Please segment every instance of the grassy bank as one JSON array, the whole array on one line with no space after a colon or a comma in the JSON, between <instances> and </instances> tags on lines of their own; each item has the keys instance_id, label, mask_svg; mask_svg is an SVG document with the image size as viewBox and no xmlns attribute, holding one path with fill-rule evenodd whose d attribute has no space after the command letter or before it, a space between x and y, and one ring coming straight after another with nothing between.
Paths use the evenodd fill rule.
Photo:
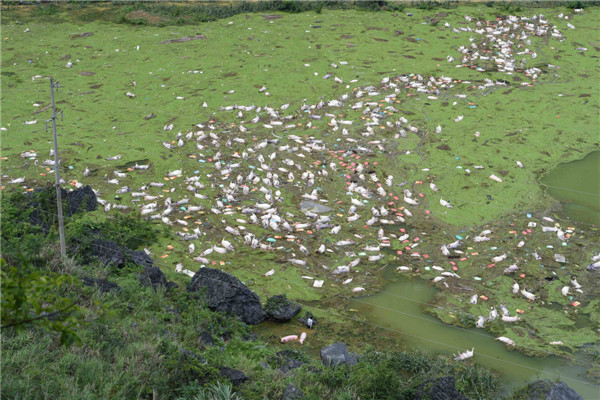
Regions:
<instances>
[{"instance_id":1,"label":"grassy bank","mask_svg":"<svg viewBox=\"0 0 600 400\"><path fill-rule=\"evenodd\" d=\"M498 389L497 377L485 369L469 364L455 363L446 358L413 351L381 352L363 345L351 349L365 353L353 368L327 368L300 346L288 345L286 356L278 355L279 346L261 341L248 326L225 314L210 311L202 299L187 292L183 284L178 288L141 286L139 278L141 267L131 264L118 268L103 265L87 255L85 249L69 246L69 258L61 261L56 244L56 227L53 223L48 235L31 232L31 209L18 213L11 212L21 208L24 200L18 193L2 197L3 224L16 226L19 231L3 232L3 244L13 245L3 255L3 325L17 308L6 302L7 291L19 276L35 274L50 282L59 277L70 277L68 284L54 287L54 297L45 297L45 310L53 309L62 300L76 303L77 307L63 311L49 319L67 323L74 340L67 344L54 326L45 324L46 318L2 330L2 347L3 353L2 388L3 398L35 399L51 397L57 399L135 398L193 399L203 386L218 383L231 386L218 372L224 366L243 371L251 380L234 389L246 399L279 399L290 382L304 390L307 399L410 398L418 385L432 378L451 375L455 377L459 391L478 398L492 398ZM151 244L147 234L150 227L131 216L119 216L120 227L135 221L135 228L128 233L148 238L137 243L126 239L131 235L115 237L110 225L115 222L111 216L94 228L97 236L133 248ZM13 270L19 261L14 243L24 231L32 239L35 235L35 247L27 246L21 248L35 264ZM23 307L46 293L29 279L19 285L29 294ZM67 228L74 232L86 216L78 215L67 218ZM284 374L280 370L290 357L303 365ZM114 286L103 285L87 286L81 283L91 278L111 281ZM330 333L319 342L344 338ZM328 333L327 324L322 323L323 331ZM44 211L52 212L52 206L47 206Z\"/></svg>"}]
</instances>

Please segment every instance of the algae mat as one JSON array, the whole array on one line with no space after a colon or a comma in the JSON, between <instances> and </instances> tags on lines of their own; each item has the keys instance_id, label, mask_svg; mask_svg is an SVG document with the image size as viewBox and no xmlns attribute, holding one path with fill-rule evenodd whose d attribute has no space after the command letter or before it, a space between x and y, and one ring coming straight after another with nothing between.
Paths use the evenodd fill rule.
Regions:
<instances>
[{"instance_id":1,"label":"algae mat","mask_svg":"<svg viewBox=\"0 0 600 400\"><path fill-rule=\"evenodd\" d=\"M406 111L414 113L414 122L430 129L441 123L443 134L430 138L420 153L404 158L401 162L428 169L443 182L439 185L456 206L451 214L443 213L437 217L454 224L482 223L499 217L505 212L548 201L535 182L538 175L561 162L573 160L597 147L598 103L593 77L598 75L598 36L594 8L576 17L578 28L571 31L556 15L567 10L548 10L548 19L568 31L567 39L561 42L550 39L548 45L538 45L535 63L548 71L536 86L520 86L520 77L459 67L445 61L447 55L458 57L456 49L468 40L468 34L458 34L445 27L444 22L464 24L464 13L494 20L493 10L483 6L449 11L447 17L436 17L436 12L414 11L412 18L402 14L349 11L326 11L321 14L284 15L274 21L259 15L240 16L195 27L188 26L157 28L91 23L83 26L45 23L4 23L2 70L4 156L13 157L31 146L47 152L43 123L49 112L37 114L48 102L47 80L33 77L53 75L63 85L59 106L68 116L61 128L61 148L75 170L65 171L66 179L76 178L86 165L105 166L90 159L127 150L129 160L151 159L161 174L183 158L162 160L159 133L166 122L176 121L181 130L209 117L221 104L289 104L298 108L303 100L344 94L361 83L376 83L385 75L417 73L466 80L507 79L513 83L506 91L491 87L487 93L469 93L458 101L428 101L424 95L407 100ZM469 165L485 165L508 173L504 185L488 185L486 180L465 177L464 169ZM329 70L347 81L358 79L351 87L321 78ZM200 34L205 39L166 44L170 40ZM258 87L267 84L270 98L258 97ZM328 64L341 61L349 62L336 70ZM527 167L521 170L514 167L517 159ZM124 94L135 89L136 97L132 99ZM459 124L452 120L458 115L465 115ZM40 120L34 125L22 125L30 120ZM547 66L559 64L559 73ZM495 200L488 206L488 194ZM11 176L20 171L5 171ZM70 60L74 67L64 68ZM157 118L144 120L153 113ZM200 107L205 100L209 108Z\"/></svg>"},{"instance_id":2,"label":"algae mat","mask_svg":"<svg viewBox=\"0 0 600 400\"><path fill-rule=\"evenodd\" d=\"M433 281L445 295L435 299L443 308L429 310L444 322L472 327L479 317L503 305L512 318L521 312L520 323L512 326L493 319L483 328L514 340L522 353L571 355L583 346L598 342L598 282L587 268L597 254L598 228L570 221L555 213L557 204L538 184L538 178L547 171L597 149L598 97L594 83L598 77L598 9L573 14L569 9L532 9L511 17L481 5L443 11L410 10L414 15L326 10L320 14L283 14L277 19L251 14L199 25L158 28L92 22L79 25L52 23L34 18L23 25L3 14L2 81L2 187L27 188L52 180L51 137L43 128L48 116L48 79L51 75L62 84L56 100L66 119L59 123L61 174L70 185L90 184L99 192L104 208L136 209L168 227L173 234L150 249L163 270L181 283L201 265L216 266L236 275L262 296L280 293L305 301L375 292L382 282L378 272L387 264L404 267L399 271ZM302 200L323 204L329 211L321 213L300 209ZM568 296L561 295L562 286L569 286Z\"/></svg>"}]
</instances>

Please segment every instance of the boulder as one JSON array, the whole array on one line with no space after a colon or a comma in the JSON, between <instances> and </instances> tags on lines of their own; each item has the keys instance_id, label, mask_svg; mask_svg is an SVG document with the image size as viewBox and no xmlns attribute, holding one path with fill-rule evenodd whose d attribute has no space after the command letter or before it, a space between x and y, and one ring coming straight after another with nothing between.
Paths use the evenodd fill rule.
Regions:
<instances>
[{"instance_id":1,"label":"boulder","mask_svg":"<svg viewBox=\"0 0 600 400\"><path fill-rule=\"evenodd\" d=\"M31 225L39 226L44 233L48 233L50 229L50 225L57 222L56 190L54 186L47 186L49 187L38 188L26 195L27 208L31 210L29 217ZM65 189L61 188L61 196L63 200L63 208L64 214L68 214L68 207L66 212L64 206L68 193Z\"/></svg>"},{"instance_id":2,"label":"boulder","mask_svg":"<svg viewBox=\"0 0 600 400\"><path fill-rule=\"evenodd\" d=\"M349 365L353 365L357 363L357 359L349 353L345 344L340 342L341 343L335 343L325 347L320 350L320 354L321 358L323 364L327 366L336 366L342 364Z\"/></svg>"},{"instance_id":3,"label":"boulder","mask_svg":"<svg viewBox=\"0 0 600 400\"><path fill-rule=\"evenodd\" d=\"M304 317L299 318L298 321L310 329L314 329L318 322L316 317L309 312L306 312L304 316Z\"/></svg>"},{"instance_id":4,"label":"boulder","mask_svg":"<svg viewBox=\"0 0 600 400\"><path fill-rule=\"evenodd\" d=\"M96 195L90 186L86 185L70 192L67 194L66 199L68 206L68 217L74 214L79 210L87 212L97 210L98 206L97 199Z\"/></svg>"},{"instance_id":5,"label":"boulder","mask_svg":"<svg viewBox=\"0 0 600 400\"><path fill-rule=\"evenodd\" d=\"M56 193L54 185L42 188L39 188L27 194L27 207L31 209L30 218L30 224L40 226L46 234L49 230L48 222L55 218L56 212ZM63 203L64 216L69 217L79 211L92 211L97 209L97 199L95 194L90 186L85 186L68 193L65 189L61 188L61 195Z\"/></svg>"},{"instance_id":6,"label":"boulder","mask_svg":"<svg viewBox=\"0 0 600 400\"><path fill-rule=\"evenodd\" d=\"M417 388L414 399L417 400L469 400L455 389L455 378L451 376L447 376L436 379L426 381Z\"/></svg>"},{"instance_id":7,"label":"boulder","mask_svg":"<svg viewBox=\"0 0 600 400\"><path fill-rule=\"evenodd\" d=\"M301 367L304 363L304 358L301 353L295 350L287 349L278 352L274 355L268 357L267 360L270 366L274 368L279 368L280 372L286 374L294 369Z\"/></svg>"},{"instance_id":8,"label":"boulder","mask_svg":"<svg viewBox=\"0 0 600 400\"><path fill-rule=\"evenodd\" d=\"M197 362L201 364L207 364L207 362L205 358L185 348L182 348L180 352L179 361L180 365L186 361L190 361Z\"/></svg>"},{"instance_id":9,"label":"boulder","mask_svg":"<svg viewBox=\"0 0 600 400\"><path fill-rule=\"evenodd\" d=\"M274 321L285 322L289 321L299 313L301 309L300 305L289 300L287 298L285 295L276 295L269 298L266 304L265 308L268 318L274 320Z\"/></svg>"},{"instance_id":10,"label":"boulder","mask_svg":"<svg viewBox=\"0 0 600 400\"><path fill-rule=\"evenodd\" d=\"M212 336L209 332L205 331L204 331L199 335L198 342L200 347L210 347L215 345L215 342Z\"/></svg>"},{"instance_id":11,"label":"boulder","mask_svg":"<svg viewBox=\"0 0 600 400\"><path fill-rule=\"evenodd\" d=\"M208 305L211 310L216 311L221 311L238 316L243 322L253 325L260 323L265 319L266 315L261 305L260 298L243 284L235 277L217 269L205 268L201 268L194 276L190 284L188 285L187 290L191 292L205 291Z\"/></svg>"},{"instance_id":12,"label":"boulder","mask_svg":"<svg viewBox=\"0 0 600 400\"><path fill-rule=\"evenodd\" d=\"M112 290L117 290L121 288L115 283L104 279L99 278L83 277L82 281L85 286L96 286L102 293L106 293Z\"/></svg>"},{"instance_id":13,"label":"boulder","mask_svg":"<svg viewBox=\"0 0 600 400\"><path fill-rule=\"evenodd\" d=\"M153 267L153 259L143 251L136 251L125 249L125 253L129 261L136 265L143 267Z\"/></svg>"},{"instance_id":14,"label":"boulder","mask_svg":"<svg viewBox=\"0 0 600 400\"><path fill-rule=\"evenodd\" d=\"M90 251L88 256L92 256L96 257L106 266L111 264L117 267L122 267L125 262L125 256L123 252L116 242L110 240L96 239L91 242Z\"/></svg>"},{"instance_id":15,"label":"boulder","mask_svg":"<svg viewBox=\"0 0 600 400\"><path fill-rule=\"evenodd\" d=\"M152 286L156 290L160 285L167 287L167 282L166 278L164 274L159 267L145 267L141 274L139 278L142 285L147 286Z\"/></svg>"},{"instance_id":16,"label":"boulder","mask_svg":"<svg viewBox=\"0 0 600 400\"><path fill-rule=\"evenodd\" d=\"M219 370L221 376L231 381L234 386L238 385L249 380L249 379L243 372L227 367L221 367Z\"/></svg>"},{"instance_id":17,"label":"boulder","mask_svg":"<svg viewBox=\"0 0 600 400\"><path fill-rule=\"evenodd\" d=\"M528 385L528 395L531 400L583 400L583 397L574 391L573 389L563 382L553 382L549 380L539 380Z\"/></svg>"},{"instance_id":18,"label":"boulder","mask_svg":"<svg viewBox=\"0 0 600 400\"><path fill-rule=\"evenodd\" d=\"M284 394L282 400L298 400L304 398L302 391L292 384L290 382L286 388L284 392Z\"/></svg>"}]
</instances>

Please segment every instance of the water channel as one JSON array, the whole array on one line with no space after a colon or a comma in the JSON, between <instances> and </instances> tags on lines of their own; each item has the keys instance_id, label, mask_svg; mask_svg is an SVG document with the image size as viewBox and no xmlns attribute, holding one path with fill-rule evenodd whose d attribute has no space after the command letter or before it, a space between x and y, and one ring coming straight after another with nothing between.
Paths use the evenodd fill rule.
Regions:
<instances>
[{"instance_id":1,"label":"water channel","mask_svg":"<svg viewBox=\"0 0 600 400\"><path fill-rule=\"evenodd\" d=\"M553 170L544 175L540 181L542 185L546 186L548 194L557 199L563 204L563 210L566 216L577 221L594 224L600 226L600 151L594 151L585 156L583 159L560 165Z\"/></svg>"},{"instance_id":2,"label":"water channel","mask_svg":"<svg viewBox=\"0 0 600 400\"><path fill-rule=\"evenodd\" d=\"M372 323L395 331L407 344L423 350L451 355L475 347L474 361L484 366L501 372L503 381L507 387L519 387L530 381L541 379L560 379L572 387L586 399L596 400L600 398L600 386L594 385L585 378L585 360L578 360L572 365L557 356L541 359L526 356L514 350L508 350L504 344L494 340L492 336L480 329L466 329L455 327L442 323L438 319L423 312L423 304L431 301L436 290L425 281L394 276L394 271L387 274L390 282L380 293L370 296L353 299L351 306Z\"/></svg>"}]
</instances>

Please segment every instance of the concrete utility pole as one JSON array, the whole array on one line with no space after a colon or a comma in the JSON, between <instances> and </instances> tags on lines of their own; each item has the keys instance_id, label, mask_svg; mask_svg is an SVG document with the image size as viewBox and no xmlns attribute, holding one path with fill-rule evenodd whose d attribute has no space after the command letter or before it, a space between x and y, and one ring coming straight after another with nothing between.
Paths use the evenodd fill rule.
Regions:
<instances>
[{"instance_id":1,"label":"concrete utility pole","mask_svg":"<svg viewBox=\"0 0 600 400\"><path fill-rule=\"evenodd\" d=\"M63 214L61 189L60 185L59 164L57 139L56 118L57 119L54 96L54 87L58 90L59 86L58 82L54 82L53 76L50 79L51 96L52 110L52 118L46 121L46 132L47 130L47 122L52 121L53 128L54 148L54 160L55 180L55 184L57 203L57 208L59 227L60 249L62 258L66 258L66 249ZM62 111L61 110L61 121L63 116Z\"/></svg>"}]
</instances>

